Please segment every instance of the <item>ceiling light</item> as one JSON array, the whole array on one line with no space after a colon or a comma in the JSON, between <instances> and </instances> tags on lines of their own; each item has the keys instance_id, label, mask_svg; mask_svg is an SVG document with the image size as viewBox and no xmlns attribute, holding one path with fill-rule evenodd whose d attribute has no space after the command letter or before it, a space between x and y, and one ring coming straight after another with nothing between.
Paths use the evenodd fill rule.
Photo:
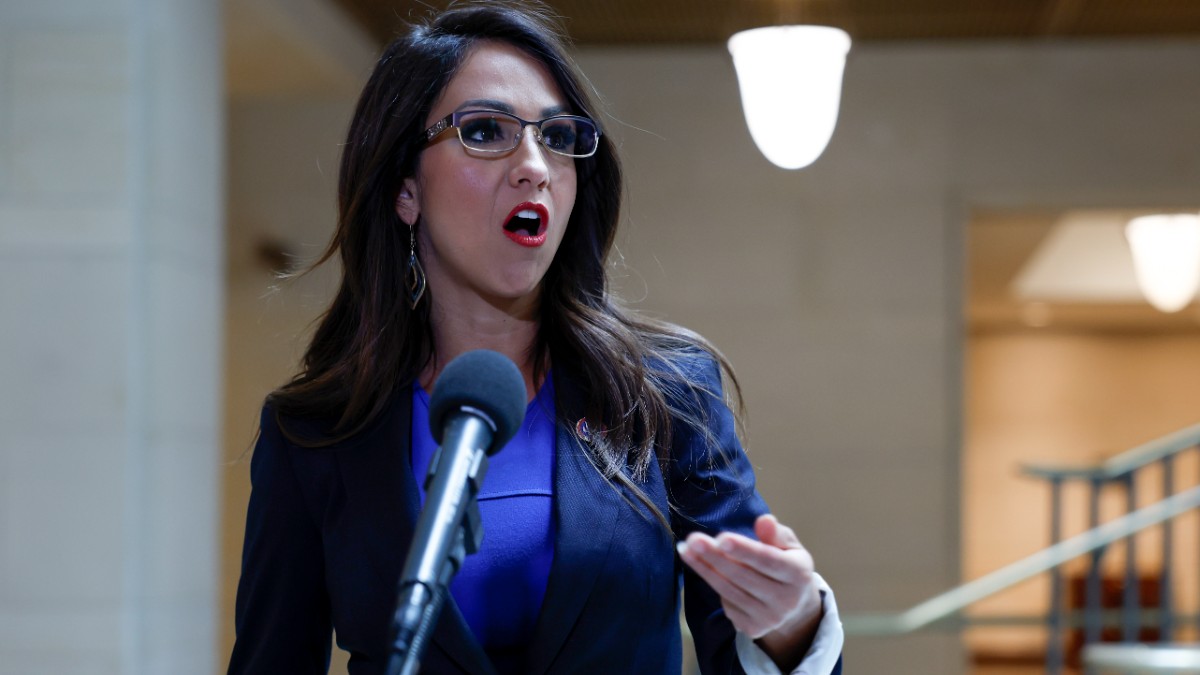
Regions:
<instances>
[{"instance_id":1,"label":"ceiling light","mask_svg":"<svg viewBox=\"0 0 1200 675\"><path fill-rule=\"evenodd\" d=\"M1145 216L1132 219L1126 226L1126 234L1132 253L1136 277L1146 299L1159 310L1167 313L1179 311L1192 301L1200 284L1200 216L1191 214Z\"/></svg>"},{"instance_id":2,"label":"ceiling light","mask_svg":"<svg viewBox=\"0 0 1200 675\"><path fill-rule=\"evenodd\" d=\"M843 30L830 27L807 25L788 25L747 30L733 35L728 42L738 79L744 112L752 138L769 161L784 169L798 169L810 164L820 156L830 139L837 120L845 59L850 47L850 38Z\"/></svg>"}]
</instances>

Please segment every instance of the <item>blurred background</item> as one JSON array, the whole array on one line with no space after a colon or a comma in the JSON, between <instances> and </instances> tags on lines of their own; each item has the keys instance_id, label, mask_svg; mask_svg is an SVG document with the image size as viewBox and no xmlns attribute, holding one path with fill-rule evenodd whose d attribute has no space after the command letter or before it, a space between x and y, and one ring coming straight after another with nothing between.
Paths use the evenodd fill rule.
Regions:
<instances>
[{"instance_id":1,"label":"blurred background","mask_svg":"<svg viewBox=\"0 0 1200 675\"><path fill-rule=\"evenodd\" d=\"M601 124L617 141L626 167L627 196L614 272L620 294L648 313L691 327L721 346L739 374L749 410L746 445L768 503L814 553L845 614L899 611L1050 544L1050 501L1046 483L1021 474L1022 464L1092 464L1200 421L1200 305L1165 314L1143 300L1120 228L1137 214L1200 212L1200 4L1183 0L659 0L558 1L580 64L604 100ZM252 447L262 398L294 373L309 332L338 280L335 266L287 283L278 275L319 255L333 229L339 148L358 92L385 41L442 0L0 0L0 673L216 673L228 663ZM852 36L837 127L825 153L809 168L785 172L764 160L747 132L726 40L738 29L788 22L838 25ZM990 625L960 624L893 637L848 636L848 673L1041 673L1048 633L1036 619ZM982 614L1037 618L1048 609L1050 584L1039 576L971 607ZM1195 571L1200 521L1182 516L1175 554ZM1066 535L1086 529L1087 503L1067 500ZM1197 581L1180 574L1178 610L1197 612ZM1160 565L1153 533L1140 541L1148 574ZM1193 485L1200 468L1190 455L1176 469ZM1101 512L1119 510L1120 494L1105 494Z\"/></svg>"}]
</instances>

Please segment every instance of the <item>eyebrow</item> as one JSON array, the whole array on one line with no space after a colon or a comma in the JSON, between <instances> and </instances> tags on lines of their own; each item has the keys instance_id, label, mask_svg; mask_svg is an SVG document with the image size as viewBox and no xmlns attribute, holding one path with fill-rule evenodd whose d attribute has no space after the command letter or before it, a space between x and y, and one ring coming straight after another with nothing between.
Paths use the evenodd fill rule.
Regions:
<instances>
[{"instance_id":1,"label":"eyebrow","mask_svg":"<svg viewBox=\"0 0 1200 675\"><path fill-rule=\"evenodd\" d=\"M470 99L461 104L454 112L462 111L466 109L475 109L479 108L490 109L515 115L515 108L511 105L502 101L490 99ZM565 106L561 105L554 106L542 109L541 114L543 118L564 114L568 113L569 109Z\"/></svg>"}]
</instances>

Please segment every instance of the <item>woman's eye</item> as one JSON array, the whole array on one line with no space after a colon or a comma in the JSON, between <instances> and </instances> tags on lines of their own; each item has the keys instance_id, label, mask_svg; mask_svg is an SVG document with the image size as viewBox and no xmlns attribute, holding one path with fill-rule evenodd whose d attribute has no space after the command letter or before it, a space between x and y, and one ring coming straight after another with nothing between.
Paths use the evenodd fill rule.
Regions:
<instances>
[{"instance_id":1,"label":"woman's eye","mask_svg":"<svg viewBox=\"0 0 1200 675\"><path fill-rule=\"evenodd\" d=\"M548 126L547 128L543 129L542 134L545 144L552 149L559 150L569 151L573 149L576 142L577 135L572 125L565 123L561 123Z\"/></svg>"},{"instance_id":2,"label":"woman's eye","mask_svg":"<svg viewBox=\"0 0 1200 675\"><path fill-rule=\"evenodd\" d=\"M507 139L504 126L495 118L483 118L464 121L461 127L462 138L469 143L482 145L501 144Z\"/></svg>"}]
</instances>

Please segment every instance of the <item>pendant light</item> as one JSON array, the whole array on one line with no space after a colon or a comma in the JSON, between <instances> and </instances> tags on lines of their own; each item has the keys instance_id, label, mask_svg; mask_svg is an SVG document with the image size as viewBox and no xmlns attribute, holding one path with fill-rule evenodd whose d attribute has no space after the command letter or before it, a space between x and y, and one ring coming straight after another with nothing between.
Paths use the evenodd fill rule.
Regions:
<instances>
[{"instance_id":1,"label":"pendant light","mask_svg":"<svg viewBox=\"0 0 1200 675\"><path fill-rule=\"evenodd\" d=\"M737 75L744 113L753 140L766 158L782 169L799 169L809 165L819 157L829 142L837 120L844 67L851 40L845 32L837 28L812 25L786 25L751 29L734 34L727 42Z\"/></svg>"},{"instance_id":2,"label":"pendant light","mask_svg":"<svg viewBox=\"0 0 1200 675\"><path fill-rule=\"evenodd\" d=\"M1132 252L1135 272L1140 287L1147 300L1160 311L1170 313L1183 309L1195 296L1200 283L1200 216L1193 214L1163 214L1133 218L1126 226L1126 235Z\"/></svg>"}]
</instances>

